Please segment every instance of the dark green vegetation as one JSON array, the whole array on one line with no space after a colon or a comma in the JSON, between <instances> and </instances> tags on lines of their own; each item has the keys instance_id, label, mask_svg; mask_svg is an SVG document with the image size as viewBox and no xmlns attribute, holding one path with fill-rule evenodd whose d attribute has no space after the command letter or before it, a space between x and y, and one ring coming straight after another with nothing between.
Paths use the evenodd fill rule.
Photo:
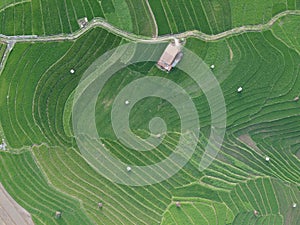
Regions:
<instances>
[{"instance_id":1,"label":"dark green vegetation","mask_svg":"<svg viewBox=\"0 0 300 225\"><path fill-rule=\"evenodd\" d=\"M176 69L169 74L161 72L151 63L144 63L131 66L121 71L108 81L98 99L96 110L96 123L101 139L114 155L124 162L137 165L147 165L164 159L172 152L178 141L180 120L174 108L166 101L156 98L146 98L139 102L131 111L130 124L134 132L143 137L149 134L148 121L155 116L161 116L166 122L169 132L162 145L150 152L137 152L123 146L116 138L111 127L110 113L115 97L124 86L137 78L147 76L161 76L172 80L184 88L191 96L197 108L201 126L201 135L195 154L187 165L175 176L158 184L142 187L130 187L110 182L94 171L81 156L73 136L71 120L71 112L73 93L84 71L103 53L127 41L100 28L91 30L75 41L35 43L17 43L10 55L4 70L0 76L0 140L5 137L9 151L0 153L0 181L16 201L30 212L36 224L200 224L287 224L300 225L300 169L300 140L300 103L293 100L300 92L300 32L296 29L300 24L300 16L285 16L274 24L272 30L229 37L215 42L205 42L189 37L185 46L195 52L209 65L215 64L214 73L221 85L226 102L228 126L222 150L210 167L201 173L197 168L209 135L210 113L206 98L187 75ZM299 1L288 1L287 5L277 1L264 1L253 17L253 8L259 3L252 1L245 5L246 14L241 13L241 1L183 1L188 5L202 5L191 19L184 14L177 30L172 27L180 18L180 11L170 8L168 12L156 18L161 33L176 32L197 28L208 33L216 33L239 25L266 22L275 14L287 9L294 9L300 6ZM113 19L114 8L112 2L106 1L103 14L95 7L86 6L98 1L73 1L73 5L83 3L84 7L67 7L70 17L67 25L55 26L56 22L52 20L42 25L33 21L46 21L35 19L28 23L23 21L24 33L44 34L70 32L78 29L76 19L89 14L89 20L95 16L110 15ZM129 5L134 2L127 0L130 16L145 17L144 23L123 24L138 33L147 34L152 26L143 12L147 11L143 3ZM23 30L9 18L9 9L17 13L27 13L17 7L26 8L27 4L34 6L38 1L33 0L7 9L2 13L3 23L0 33L13 34ZM150 1L154 12L164 9L157 4L167 5L166 1ZM213 23L211 18L201 19L210 6L210 16L217 14ZM63 212L61 219L54 219L56 209ZM240 95L236 91L240 85L245 89ZM163 22L163 15L170 20L172 25ZM4 53L5 45L0 45L0 57ZM104 203L102 210L96 205L100 202ZM175 206L176 200L182 204L180 208ZM60 12L47 7L50 13ZM193 12L193 8L186 8L186 12ZM48 5L47 1L41 1L43 6ZM75 74L70 74L70 69L75 69ZM266 156L270 156L270 162L265 161ZM70 4L68 0L58 4ZM183 4L178 0L174 6ZM254 216L254 210L258 210L258 215ZM293 203L299 203L295 209Z\"/></svg>"},{"instance_id":2,"label":"dark green vegetation","mask_svg":"<svg viewBox=\"0 0 300 225\"><path fill-rule=\"evenodd\" d=\"M299 16L287 16L289 17L284 17L279 20L272 28L273 33L276 37L282 41L289 47L295 50L299 53L300 51L300 41L299 39L300 35L298 27L299 27Z\"/></svg>"},{"instance_id":3,"label":"dark green vegetation","mask_svg":"<svg viewBox=\"0 0 300 225\"><path fill-rule=\"evenodd\" d=\"M76 0L57 1L21 0L14 1L6 0L0 3L0 33L5 34L12 35L35 34L40 35L63 34L68 34L80 29L77 20L87 16L89 21L96 17L103 18L117 27L128 31L147 36L151 36L155 34L155 23L151 15L148 7L145 1L121 0L107 0L103 1L91 0L80 1ZM166 0L149 0L150 5L154 14L158 28L159 34L167 34L180 32L197 29L205 33L214 34L239 26L251 24L260 24L268 22L273 16L286 10L291 10L300 9L300 2L296 0L268 0L262 2L258 0L247 0L243 1L235 0L209 0L195 1L179 0L170 2Z\"/></svg>"},{"instance_id":4,"label":"dark green vegetation","mask_svg":"<svg viewBox=\"0 0 300 225\"><path fill-rule=\"evenodd\" d=\"M139 34L146 36L150 36L155 35L155 22L151 16L149 9L145 1L126 0L130 13L132 21L132 25L133 31L134 33Z\"/></svg>"},{"instance_id":5,"label":"dark green vegetation","mask_svg":"<svg viewBox=\"0 0 300 225\"><path fill-rule=\"evenodd\" d=\"M0 165L1 171L0 176L1 182L5 184L5 188L16 201L30 212L36 224L55 224L56 220L54 216L56 211L58 210L63 212L63 216L59 223L60 224L90 224L92 223L90 218L88 218L79 201L49 186L42 171L38 168L31 153L29 152L25 152L18 155L14 155L7 153L2 153L0 158L1 162Z\"/></svg>"},{"instance_id":6,"label":"dark green vegetation","mask_svg":"<svg viewBox=\"0 0 300 225\"><path fill-rule=\"evenodd\" d=\"M264 1L254 0L247 0L243 1L237 0L206 0L196 1L178 0L174 1L162 0L157 1L155 0L149 0L153 10L159 29L159 34L163 34L183 32L187 30L192 30L196 29L209 34L216 34L239 26L251 24L261 24L266 23L275 15L286 10L300 9L300 2L293 0L289 1L281 0L268 0Z\"/></svg>"},{"instance_id":7,"label":"dark green vegetation","mask_svg":"<svg viewBox=\"0 0 300 225\"><path fill-rule=\"evenodd\" d=\"M77 20L86 16L90 22L93 18L100 17L108 21L114 25L122 29L135 32L135 33L150 36L155 32L154 24L153 20L145 3L143 2L136 3L131 0L104 0L106 1L90 0L86 1L70 0L61 1L29 0L7 1L6 1L0 3L0 33L8 35L19 35L30 34L41 35L64 34L68 34L80 29Z\"/></svg>"},{"instance_id":8,"label":"dark green vegetation","mask_svg":"<svg viewBox=\"0 0 300 225\"><path fill-rule=\"evenodd\" d=\"M150 0L150 3L153 9L154 14L158 24L159 30L159 34L175 33L196 29L209 34L213 33L217 33L231 28L231 21L230 6L229 1L189 1L181 0L172 2L165 0L160 1Z\"/></svg>"}]
</instances>

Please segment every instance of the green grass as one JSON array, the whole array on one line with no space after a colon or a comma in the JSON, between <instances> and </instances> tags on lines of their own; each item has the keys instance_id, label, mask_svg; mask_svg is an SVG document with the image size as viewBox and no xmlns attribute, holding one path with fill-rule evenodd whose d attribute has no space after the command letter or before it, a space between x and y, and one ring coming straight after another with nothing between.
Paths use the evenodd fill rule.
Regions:
<instances>
[{"instance_id":1,"label":"green grass","mask_svg":"<svg viewBox=\"0 0 300 225\"><path fill-rule=\"evenodd\" d=\"M215 76L221 83L227 105L228 127L222 151L210 167L202 173L196 170L206 142L210 114L202 92L193 87L193 83L187 75L176 69L170 74L163 73L149 63L131 66L121 71L106 84L98 99L96 107L96 123L102 140L115 156L127 164L146 165L163 160L171 153L178 140L179 119L175 109L169 103L156 98L147 98L137 104L132 110L130 120L135 133L142 136L148 136L148 122L154 115L163 117L168 125L169 133L163 144L153 151L137 153L119 143L115 136L110 123L110 113L113 101L117 93L127 84L140 77L149 76L159 76L167 78L186 88L194 101L200 117L202 138L194 156L188 164L175 176L160 184L145 187L135 188L114 184L97 174L84 160L78 151L72 135L71 116L72 94L81 76L86 69L99 55L122 42L120 38L100 29L95 29L74 42L27 44L17 44L8 61L7 66L1 76L1 102L2 108L0 120L3 127L11 127L5 130L5 136L11 148L16 149L35 144L47 144L33 149L34 156L40 167L54 187L61 192L78 199L89 218L99 224L123 223L127 224L140 223L155 224L161 220L165 223L197 220L197 210L202 212L202 219L208 224L220 224L225 221L229 222L242 220L252 220L248 213L257 208L269 221L282 221L277 218L269 215L280 214L283 222L287 217L287 212L280 208L286 197L279 197L282 192L295 197L300 193L293 186L299 181L298 162L293 156L286 144L294 137L299 129L297 105L293 102L285 102L294 97L293 88L299 86L299 79L293 72L297 71L298 59L296 53L277 40L270 32L246 34L230 38L219 42L207 43L194 39L188 39L187 46L202 57L209 64L216 64ZM263 153L271 157L271 163L264 162L264 156L239 141L236 137L247 132L258 144ZM192 201L182 206L182 216L176 215L177 208L173 206L172 200ZM289 193L289 187L271 179L254 179L258 176L271 176L290 183L293 192ZM235 89L240 85L245 86L245 92L238 96ZM96 206L99 201L104 202L104 207L100 214ZM276 97L283 91L287 93L285 97ZM40 56L36 61L32 60L38 51ZM73 76L69 72L72 67L76 70ZM277 188L282 188L282 191L274 192ZM34 216L40 219L39 215L32 212ZM266 91L265 86L272 86ZM230 48L233 54L230 58ZM266 60L272 56L272 61ZM227 206L227 211L221 208ZM152 105L161 106L156 108Z\"/></svg>"},{"instance_id":2,"label":"green grass","mask_svg":"<svg viewBox=\"0 0 300 225\"><path fill-rule=\"evenodd\" d=\"M0 6L0 10L3 10L9 7L14 7L15 4L22 4L22 3L27 1L22 0L3 0L2 2L1 0Z\"/></svg>"},{"instance_id":3,"label":"green grass","mask_svg":"<svg viewBox=\"0 0 300 225\"><path fill-rule=\"evenodd\" d=\"M181 207L179 208L172 204L166 213L163 219L162 224L204 224L210 225L223 224L223 225L227 224L227 213L230 213L228 209L224 204L217 203L191 202L181 202Z\"/></svg>"},{"instance_id":4,"label":"green grass","mask_svg":"<svg viewBox=\"0 0 300 225\"><path fill-rule=\"evenodd\" d=\"M300 17L296 15L291 15L285 17L281 19L272 27L272 31L275 36L285 44L292 49L297 50L297 52L300 52L300 44L299 40L300 34L299 30L296 28L300 25L299 19Z\"/></svg>"},{"instance_id":5,"label":"green grass","mask_svg":"<svg viewBox=\"0 0 300 225\"><path fill-rule=\"evenodd\" d=\"M245 202L250 202L250 208L242 210L236 217L233 222L233 224L263 224L267 223L276 224L297 224L299 221L299 210L292 208L292 203L298 197L294 195L293 189L296 188L285 184L278 180L266 178L267 179L262 179L252 180L245 184L239 185L236 190L232 192L233 196L231 197L235 199L239 199L243 202L240 204L245 204ZM254 210L258 210L258 217L253 214ZM233 197L235 196L239 198Z\"/></svg>"},{"instance_id":6,"label":"green grass","mask_svg":"<svg viewBox=\"0 0 300 225\"><path fill-rule=\"evenodd\" d=\"M132 29L134 33L146 36L151 36L155 35L155 26L153 18L152 18L148 7L145 1L126 0L129 9L132 22Z\"/></svg>"},{"instance_id":7,"label":"green grass","mask_svg":"<svg viewBox=\"0 0 300 225\"><path fill-rule=\"evenodd\" d=\"M264 24L268 22L273 16L284 11L299 9L300 3L290 1L290 2L282 0L273 0L261 1L257 0L253 1L247 0L243 1L235 0L225 0L227 1L215 0L211 1L205 0L198 1L180 0L170 2L165 0L156 1L152 0L150 2L158 24L159 30L159 34L178 33L188 30L192 30L196 29L208 34L214 34L245 25Z\"/></svg>"},{"instance_id":8,"label":"green grass","mask_svg":"<svg viewBox=\"0 0 300 225\"><path fill-rule=\"evenodd\" d=\"M288 6L286 1L282 0L276 0L258 1L256 0L252 1L248 0L244 1L232 0L230 1L232 16L232 23L234 27L241 26L245 24L263 24L268 22L271 18L272 17L277 14L288 9ZM295 9L295 5L294 7L291 9ZM259 5L259 7L256 6Z\"/></svg>"},{"instance_id":9,"label":"green grass","mask_svg":"<svg viewBox=\"0 0 300 225\"><path fill-rule=\"evenodd\" d=\"M149 2L155 16L158 26L159 30L159 34L175 33L182 32L187 30L196 29L200 30L206 33L212 33L213 31L207 14L212 13L213 17L215 10L208 12L205 7L207 6L207 9L211 9L209 1L204 2L198 1L187 1L181 0L174 2L165 1L165 0L160 1L156 1L150 0ZM220 16L230 17L230 13L226 12L227 15L221 13Z\"/></svg>"},{"instance_id":10,"label":"green grass","mask_svg":"<svg viewBox=\"0 0 300 225\"><path fill-rule=\"evenodd\" d=\"M137 152L121 144L114 134L111 122L112 103L121 89L134 80L144 77L157 76L172 80L187 91L196 107L201 127L198 145L192 158L176 175L160 183L141 187L132 187L113 183L96 172L83 158L73 137L72 118L72 103L74 91L86 69L101 55L111 49L127 42L120 37L99 28L93 29L74 41L35 43L17 43L10 55L3 71L0 75L0 109L1 139L5 137L9 151L0 153L0 181L21 206L30 212L36 224L227 224L299 224L300 213L299 208L292 208L292 203L300 200L300 162L297 156L300 146L299 103L292 100L300 94L299 45L298 16L285 16L268 31L246 33L213 42L206 42L193 38L187 38L186 47L202 58L209 65L215 65L214 75L221 85L227 107L227 129L221 151L210 166L202 172L198 171L199 162L203 154L210 131L210 111L207 99L187 74L176 68L168 74L158 70L152 62L132 65L120 71L106 83L97 100L95 121L101 140L115 157L127 164L140 165L149 165L163 160L173 152L180 136L180 118L174 107L166 100L150 97L140 101L131 109L130 126L135 134L146 138L149 134L148 122L155 116L161 116L168 126L168 134L160 145L152 151ZM0 33L11 34L51 34L72 32L78 29L76 20L85 16L89 18L104 17L119 27L139 34L151 36L154 31L154 25L144 3L133 4L135 1L84 1L66 0L51 4L46 1L34 1L17 5L0 13L1 24ZM173 3L164 0L155 1L149 1L156 17L160 35L195 29L208 33L217 33L242 25L264 23L279 12L300 7L299 1L188 1L178 0ZM239 140L241 135L248 135L257 146ZM53 213L57 210L63 210L62 220L55 220ZM239 86L245 88L241 94L236 93ZM0 57L5 50L4 43L0 48ZM104 204L102 209L97 208L98 201ZM175 206L176 200L181 202L181 208ZM254 209L260 212L257 218L253 213ZM264 156L269 156L271 160L267 163ZM71 74L69 69L74 69L75 73Z\"/></svg>"},{"instance_id":11,"label":"green grass","mask_svg":"<svg viewBox=\"0 0 300 225\"><path fill-rule=\"evenodd\" d=\"M217 192L207 187L197 184L191 184L191 185L184 187L176 189L173 193L173 194L175 197L176 198L183 198L181 199L193 197L198 198L203 198L211 200L217 202L221 202Z\"/></svg>"},{"instance_id":12,"label":"green grass","mask_svg":"<svg viewBox=\"0 0 300 225\"><path fill-rule=\"evenodd\" d=\"M0 33L8 35L28 35L32 34L41 35L68 34L79 30L78 19L85 17L90 21L95 18L102 18L120 29L151 37L155 32L154 22L149 10L145 2L133 2L130 0L107 0L103 1L93 0L86 0L82 1L74 0L59 1L19 0L13 1L9 0L5 0L0 2L0 18L1 24L0 29Z\"/></svg>"},{"instance_id":13,"label":"green grass","mask_svg":"<svg viewBox=\"0 0 300 225\"><path fill-rule=\"evenodd\" d=\"M78 200L59 191L50 185L36 163L31 153L28 151L17 155L0 152L1 167L0 180L6 189L15 200L30 213L35 224L88 224L92 223L91 219L87 217L86 212L82 210L82 206ZM60 220L55 219L55 211L61 211L63 216Z\"/></svg>"},{"instance_id":14,"label":"green grass","mask_svg":"<svg viewBox=\"0 0 300 225\"><path fill-rule=\"evenodd\" d=\"M11 2L6 1L0 3L0 18L1 24L0 29L0 33L8 35L27 35L32 34L41 35L68 34L80 29L77 20L87 16L89 21L97 17L104 18L114 25L124 30L133 31L132 20L136 21L130 14L129 9L125 0L109 0L100 2L96 0L80 1L76 0L56 1L37 0L25 1L9 1ZM20 5L15 3L20 2ZM10 5L14 3L16 5Z\"/></svg>"},{"instance_id":15,"label":"green grass","mask_svg":"<svg viewBox=\"0 0 300 225\"><path fill-rule=\"evenodd\" d=\"M259 225L260 224L272 224L276 225L283 224L283 220L281 216L279 215L270 215L258 217L253 216L253 212L248 212L246 213L242 213L238 215L235 219L233 223L233 225L244 224L248 223L249 224Z\"/></svg>"},{"instance_id":16,"label":"green grass","mask_svg":"<svg viewBox=\"0 0 300 225\"><path fill-rule=\"evenodd\" d=\"M12 61L7 62L13 67L6 67L1 77L1 104L5 105L5 110L1 111L2 115L2 119L1 123L3 127L13 127L6 134L6 138L9 140L12 147L18 148L25 145L30 145L50 141L53 143L71 143L71 140L64 134L63 125L63 114L65 101L75 87L81 76L72 76L69 72L71 68L75 68L79 75L84 71L95 58L106 50L119 44L121 39L103 30L95 29L84 36L75 43L71 42L44 43L34 45L29 43L17 45L11 56ZM63 106L57 108L56 104L49 104L49 98L57 100L57 104ZM13 116L7 116L12 110L18 112ZM16 87L17 89L13 91L9 90L11 85ZM36 60L30 60L38 54L40 57ZM53 94L54 88L62 90ZM52 119L54 125L49 128L49 124ZM74 58L75 52L79 54ZM57 125L56 119L60 121ZM58 60L61 64L56 64ZM46 108L50 115L46 113ZM13 69L17 66L17 70ZM57 134L53 136L53 132Z\"/></svg>"},{"instance_id":17,"label":"green grass","mask_svg":"<svg viewBox=\"0 0 300 225\"><path fill-rule=\"evenodd\" d=\"M0 2L0 22L1 20L0 33L11 35L36 34L41 35L68 34L80 29L77 20L87 16L89 21L95 18L102 18L117 27L126 31L147 36L155 35L155 21L158 26L158 31L159 35L183 32L189 30L199 30L208 34L216 34L240 26L254 24L263 24L268 22L271 18L277 14L287 10L291 10L300 9L300 2L295 0L272 0L262 1L256 0L252 1L248 0L241 1L237 0L201 0L197 1L185 0L178 0L170 2L166 0L150 0L149 3L154 14L155 20L151 17L150 10L145 1L119 0L107 0L103 1L91 0L80 1L76 0L57 1L21 0L14 1L8 0Z\"/></svg>"},{"instance_id":18,"label":"green grass","mask_svg":"<svg viewBox=\"0 0 300 225\"><path fill-rule=\"evenodd\" d=\"M77 152L71 149L65 150L58 148L53 149L43 148L34 148L34 154L48 176L51 182L62 191L71 195L82 201L90 217L98 224L110 224L114 222L121 221L128 224L139 222L140 224L155 223L160 220L160 215L169 202L170 194L168 189L166 189L166 185L154 185L147 188L142 187L140 188L128 187L111 183L102 177L92 169ZM98 200L104 203L103 211L100 214L96 207ZM53 163L47 163L50 159Z\"/></svg>"},{"instance_id":19,"label":"green grass","mask_svg":"<svg viewBox=\"0 0 300 225\"><path fill-rule=\"evenodd\" d=\"M125 0L111 0L107 1L101 1L101 6L104 12L104 15L107 20L111 23L115 25L124 30L132 31L132 26L131 16L129 11L129 7L126 2Z\"/></svg>"}]
</instances>

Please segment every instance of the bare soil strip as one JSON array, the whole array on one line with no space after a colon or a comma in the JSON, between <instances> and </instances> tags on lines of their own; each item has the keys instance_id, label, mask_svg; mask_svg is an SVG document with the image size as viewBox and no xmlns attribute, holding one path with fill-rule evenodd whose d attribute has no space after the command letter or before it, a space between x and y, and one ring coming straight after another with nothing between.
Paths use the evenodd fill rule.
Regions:
<instances>
[{"instance_id":1,"label":"bare soil strip","mask_svg":"<svg viewBox=\"0 0 300 225\"><path fill-rule=\"evenodd\" d=\"M10 196L1 183L0 184L0 224L11 225L34 225L30 214L23 208Z\"/></svg>"},{"instance_id":2,"label":"bare soil strip","mask_svg":"<svg viewBox=\"0 0 300 225\"><path fill-rule=\"evenodd\" d=\"M245 144L252 148L252 149L261 154L263 154L263 152L257 147L256 143L251 137L249 134L245 134L243 135L242 135L238 137L240 141L241 141Z\"/></svg>"}]
</instances>

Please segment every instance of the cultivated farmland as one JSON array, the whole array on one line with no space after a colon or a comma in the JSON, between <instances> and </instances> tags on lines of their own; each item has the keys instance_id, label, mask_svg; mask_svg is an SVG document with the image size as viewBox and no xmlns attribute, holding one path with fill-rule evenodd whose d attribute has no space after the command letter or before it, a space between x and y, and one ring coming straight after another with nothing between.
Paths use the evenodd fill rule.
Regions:
<instances>
[{"instance_id":1,"label":"cultivated farmland","mask_svg":"<svg viewBox=\"0 0 300 225\"><path fill-rule=\"evenodd\" d=\"M159 27L159 34L176 33L196 29L209 34L216 34L229 29L240 26L245 25L262 24L266 23L275 15L286 10L294 10L300 8L300 3L297 1L269 0L263 2L259 1L253 1L225 0L227 1L218 0L208 1L210 0L198 1L179 0L175 1L159 0L161 1L149 0Z\"/></svg>"},{"instance_id":2,"label":"cultivated farmland","mask_svg":"<svg viewBox=\"0 0 300 225\"><path fill-rule=\"evenodd\" d=\"M298 1L195 1L153 1L136 3L132 0L88 1L69 0L68 1L6 1L0 3L1 35L39 35L33 39L1 36L0 57L4 66L0 72L0 137L7 145L7 149L0 151L0 182L17 203L30 213L35 224L208 224L246 224L300 224L300 110L300 66L300 35L297 29L300 25L299 6ZM75 136L72 118L73 101L76 96L76 87L95 60L110 50L132 41L132 37L138 40L156 42L174 39L168 36L155 38L157 25L159 35L169 35L196 29L207 34L217 34L238 27L256 24L261 31L229 33L213 41L204 41L202 35L184 36L185 47L201 58L211 69L222 90L226 106L227 127L221 150L210 166L203 171L199 170L199 164L209 140L212 124L210 106L207 97L188 74L175 67L169 74L159 70L153 62L136 63L118 71L103 86L101 93L97 96L95 109L95 125L100 139L90 139L90 147L102 143L114 157L127 165L144 166L158 163L173 154L181 136L181 118L173 105L165 99L152 96L142 99L135 104L130 112L129 123L134 134L142 138L151 137L149 125L154 117L161 117L167 126L167 131L160 144L151 151L137 151L127 146L117 138L112 123L111 113L117 96L127 85L141 78L157 77L171 80L186 91L194 105L199 118L200 127L196 150L188 163L173 176L159 183L143 186L129 186L113 182L103 176L85 160ZM114 27L91 27L75 38L71 35L80 28L76 20L86 16L89 21L101 17ZM61 34L58 41L48 41L48 35ZM280 13L284 13L267 26L262 26ZM238 94L237 87L243 87L243 91ZM62 212L61 216L56 216L56 212ZM121 29L118 36L116 29Z\"/></svg>"},{"instance_id":3,"label":"cultivated farmland","mask_svg":"<svg viewBox=\"0 0 300 225\"><path fill-rule=\"evenodd\" d=\"M122 29L135 32L141 34L150 36L155 33L154 23L146 4L142 2L133 4L132 0L111 0L99 1L95 0L83 1L74 0L58 1L21 0L17 1L6 1L0 3L0 18L1 24L0 29L0 33L11 35L22 35L29 34L40 35L69 34L79 29L78 20L85 17L90 21L94 18L102 18L108 21L112 24Z\"/></svg>"}]
</instances>

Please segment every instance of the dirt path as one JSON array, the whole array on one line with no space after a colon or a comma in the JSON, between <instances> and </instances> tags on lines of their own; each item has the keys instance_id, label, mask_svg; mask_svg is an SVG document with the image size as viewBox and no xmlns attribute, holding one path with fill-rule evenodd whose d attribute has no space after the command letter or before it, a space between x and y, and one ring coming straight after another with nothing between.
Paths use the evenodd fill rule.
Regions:
<instances>
[{"instance_id":1,"label":"dirt path","mask_svg":"<svg viewBox=\"0 0 300 225\"><path fill-rule=\"evenodd\" d=\"M267 24L250 25L238 27L215 35L209 35L204 33L197 30L191 31L187 31L182 33L171 35L172 34L152 38L138 35L122 30L110 24L101 18L96 18L89 22L87 26L71 34L64 35L60 34L61 35L44 36L30 35L8 36L0 34L0 42L6 43L8 45L7 50L4 55L0 64L0 75L3 68L11 50L16 42L46 42L59 41L74 40L79 38L79 37L95 27L101 27L115 34L130 40L138 42L155 43L171 40L175 38L181 38L194 37L206 41L213 41L225 38L246 32L260 32L268 29L279 19L287 15L300 15L300 10L288 10L275 15ZM148 0L146 0L148 7L150 7ZM153 11L149 9L154 18ZM234 55L230 55L231 61L233 56ZM158 28L154 17L155 24ZM156 29L156 34L158 31Z\"/></svg>"},{"instance_id":2,"label":"dirt path","mask_svg":"<svg viewBox=\"0 0 300 225\"><path fill-rule=\"evenodd\" d=\"M33 220L32 222L31 216L26 210L19 205L14 200L7 192L4 188L2 184L0 182L0 224L11 225L34 225Z\"/></svg>"},{"instance_id":3,"label":"dirt path","mask_svg":"<svg viewBox=\"0 0 300 225\"><path fill-rule=\"evenodd\" d=\"M206 41L213 41L225 38L246 32L260 32L268 29L279 19L287 15L300 15L300 10L288 10L274 16L268 23L264 24L242 26L214 35L209 35L196 30L184 32L179 34L160 36L158 36L158 28L153 13L147 0L147 4L155 23L156 33L156 37L153 38L141 36L125 31L113 26L100 18L93 19L86 27L68 35L39 36L35 35L8 36L0 34L0 42L3 42L7 44L7 48L2 60L0 63L0 73L4 66L10 52L16 42L43 42L58 41L75 40L90 30L96 27L101 27L115 34L123 37L132 41L154 43L171 40L175 37L180 38L194 37ZM4 188L0 182L0 224L4 224L8 225L13 224L32 225L34 224L29 213L14 201ZM247 136L241 136L239 139L257 151L260 151L253 140ZM233 55L231 57L232 60Z\"/></svg>"},{"instance_id":4,"label":"dirt path","mask_svg":"<svg viewBox=\"0 0 300 225\"><path fill-rule=\"evenodd\" d=\"M31 2L31 0L26 0L22 1L13 3L7 5L2 8L0 8L0 13L4 11L9 8L13 7L17 5L23 4L29 2Z\"/></svg>"},{"instance_id":5,"label":"dirt path","mask_svg":"<svg viewBox=\"0 0 300 225\"><path fill-rule=\"evenodd\" d=\"M157 22L151 7L148 0L146 0L146 2L147 6L152 18L155 28L154 38L157 38L158 36L158 27Z\"/></svg>"},{"instance_id":6,"label":"dirt path","mask_svg":"<svg viewBox=\"0 0 300 225\"><path fill-rule=\"evenodd\" d=\"M85 33L92 29L96 27L101 27L115 34L123 37L130 40L139 42L143 42L154 43L171 40L175 37L180 38L195 37L205 41L213 41L229 37L230 36L240 34L246 32L258 32L263 31L268 29L279 19L287 15L300 15L300 10L288 10L274 16L268 23L264 24L252 25L248 25L235 28L226 31L215 35L209 35L204 33L197 30L191 31L187 31L182 33L171 35L158 36L153 38L142 36L137 35L120 29L108 23L101 18L96 18L89 22L89 23L86 27L68 35L62 35L42 36L32 35L12 36L0 35L0 41L7 43L10 41L21 42L39 42L56 41L73 40L78 38Z\"/></svg>"},{"instance_id":7,"label":"dirt path","mask_svg":"<svg viewBox=\"0 0 300 225\"><path fill-rule=\"evenodd\" d=\"M229 49L230 61L232 61L234 56L231 46L227 43L228 49Z\"/></svg>"},{"instance_id":8,"label":"dirt path","mask_svg":"<svg viewBox=\"0 0 300 225\"><path fill-rule=\"evenodd\" d=\"M4 66L8 57L9 54L13 48L15 43L14 41L9 41L7 44L6 49L2 57L0 64L0 75L1 73L4 68Z\"/></svg>"}]
</instances>

